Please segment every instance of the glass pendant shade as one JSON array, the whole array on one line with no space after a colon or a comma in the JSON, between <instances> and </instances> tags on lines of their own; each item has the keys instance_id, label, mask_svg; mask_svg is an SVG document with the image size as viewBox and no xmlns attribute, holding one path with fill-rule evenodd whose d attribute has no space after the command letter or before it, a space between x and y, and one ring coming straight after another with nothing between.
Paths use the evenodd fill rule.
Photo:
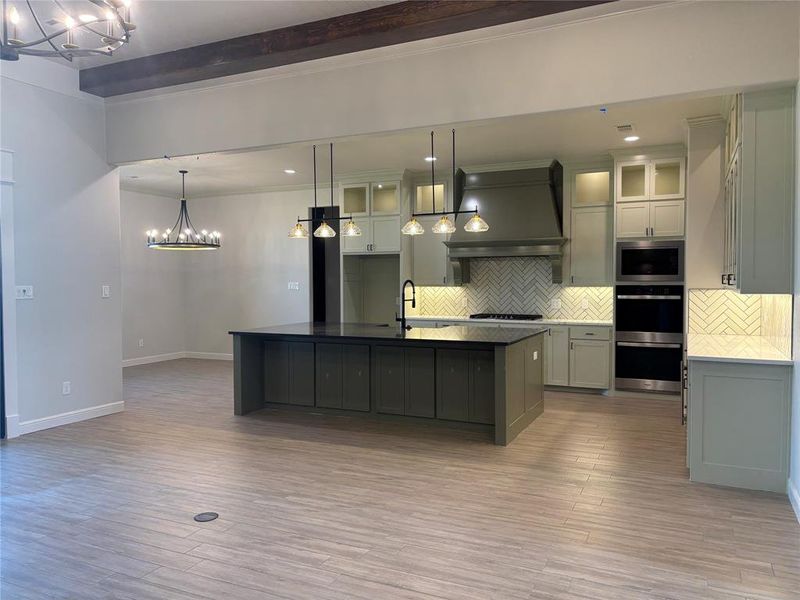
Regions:
<instances>
[{"instance_id":1,"label":"glass pendant shade","mask_svg":"<svg viewBox=\"0 0 800 600\"><path fill-rule=\"evenodd\" d=\"M355 237L363 235L359 226L351 219L346 222L342 229L342 236L347 237Z\"/></svg>"},{"instance_id":2,"label":"glass pendant shade","mask_svg":"<svg viewBox=\"0 0 800 600\"><path fill-rule=\"evenodd\" d=\"M319 238L332 238L336 236L336 233L324 220L321 225L314 231L313 236Z\"/></svg>"},{"instance_id":3,"label":"glass pendant shade","mask_svg":"<svg viewBox=\"0 0 800 600\"><path fill-rule=\"evenodd\" d=\"M304 239L308 238L308 232L304 225L298 222L295 226L290 229L289 233L289 237L296 239Z\"/></svg>"},{"instance_id":4,"label":"glass pendant shade","mask_svg":"<svg viewBox=\"0 0 800 600\"><path fill-rule=\"evenodd\" d=\"M452 221L445 215L440 218L432 228L432 232L440 234L449 234L455 232L456 228Z\"/></svg>"},{"instance_id":5,"label":"glass pendant shade","mask_svg":"<svg viewBox=\"0 0 800 600\"><path fill-rule=\"evenodd\" d=\"M488 224L481 218L479 214L475 214L474 216L470 218L464 226L464 230L468 232L486 232L489 228Z\"/></svg>"},{"instance_id":6,"label":"glass pendant shade","mask_svg":"<svg viewBox=\"0 0 800 600\"><path fill-rule=\"evenodd\" d=\"M416 218L412 217L401 229L401 233L405 235L420 235L424 233L424 229L422 225L418 222Z\"/></svg>"}]
</instances>

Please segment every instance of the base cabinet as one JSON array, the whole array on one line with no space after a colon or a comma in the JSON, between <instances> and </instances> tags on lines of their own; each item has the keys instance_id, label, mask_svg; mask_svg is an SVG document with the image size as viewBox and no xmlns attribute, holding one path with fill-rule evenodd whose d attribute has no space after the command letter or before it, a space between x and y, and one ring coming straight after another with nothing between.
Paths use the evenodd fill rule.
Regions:
<instances>
[{"instance_id":1,"label":"base cabinet","mask_svg":"<svg viewBox=\"0 0 800 600\"><path fill-rule=\"evenodd\" d=\"M435 417L435 356L433 348L400 348L388 346L375 346L374 351L372 388L376 403L377 411L381 413L423 417Z\"/></svg>"},{"instance_id":2,"label":"base cabinet","mask_svg":"<svg viewBox=\"0 0 800 600\"><path fill-rule=\"evenodd\" d=\"M569 386L569 360L570 362L569 330L569 326L552 326L544 340L545 348L544 354L545 364L545 384L550 385Z\"/></svg>"},{"instance_id":3,"label":"base cabinet","mask_svg":"<svg viewBox=\"0 0 800 600\"><path fill-rule=\"evenodd\" d=\"M436 414L437 418L457 421L488 424L494 424L494 353L486 351L447 350L436 350L436 372Z\"/></svg>"},{"instance_id":4,"label":"base cabinet","mask_svg":"<svg viewBox=\"0 0 800 600\"><path fill-rule=\"evenodd\" d=\"M577 387L605 389L610 388L610 343L605 341L583 340L570 340L570 386Z\"/></svg>"},{"instance_id":5,"label":"base cabinet","mask_svg":"<svg viewBox=\"0 0 800 600\"><path fill-rule=\"evenodd\" d=\"M689 360L688 420L687 427L690 479L694 481L744 488L785 493L788 470L791 375L792 366L729 363Z\"/></svg>"},{"instance_id":6,"label":"base cabinet","mask_svg":"<svg viewBox=\"0 0 800 600\"><path fill-rule=\"evenodd\" d=\"M369 346L362 345L317 343L316 348L316 406L321 407L365 411L370 411Z\"/></svg>"},{"instance_id":7,"label":"base cabinet","mask_svg":"<svg viewBox=\"0 0 800 600\"><path fill-rule=\"evenodd\" d=\"M314 372L315 363L314 356L314 344L302 342L275 342L271 341L265 343L264 349L265 367L265 383L264 390L266 402L307 406L313 406L315 394L315 380L307 375Z\"/></svg>"}]
</instances>

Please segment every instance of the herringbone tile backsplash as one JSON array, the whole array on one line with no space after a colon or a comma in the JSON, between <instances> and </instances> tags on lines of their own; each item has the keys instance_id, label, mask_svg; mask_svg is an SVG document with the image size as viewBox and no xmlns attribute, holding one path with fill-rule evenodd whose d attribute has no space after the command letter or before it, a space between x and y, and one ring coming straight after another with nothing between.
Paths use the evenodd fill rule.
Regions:
<instances>
[{"instance_id":1,"label":"herringbone tile backsplash","mask_svg":"<svg viewBox=\"0 0 800 600\"><path fill-rule=\"evenodd\" d=\"M492 259L471 259L471 282L461 287L418 287L419 315L432 315L464 316L474 313L486 312L540 314L549 319L611 320L613 308L613 289L609 287L567 287L552 283L551 265L549 258L494 258ZM554 308L553 299L561 300L561 308ZM586 309L581 306L585 299L587 304Z\"/></svg>"},{"instance_id":2,"label":"herringbone tile backsplash","mask_svg":"<svg viewBox=\"0 0 800 600\"><path fill-rule=\"evenodd\" d=\"M763 336L769 339L772 344L788 354L791 350L792 306L792 299L790 295L748 295L726 290L703 290L695 289L689 291L689 333L724 335L740 335Z\"/></svg>"}]
</instances>

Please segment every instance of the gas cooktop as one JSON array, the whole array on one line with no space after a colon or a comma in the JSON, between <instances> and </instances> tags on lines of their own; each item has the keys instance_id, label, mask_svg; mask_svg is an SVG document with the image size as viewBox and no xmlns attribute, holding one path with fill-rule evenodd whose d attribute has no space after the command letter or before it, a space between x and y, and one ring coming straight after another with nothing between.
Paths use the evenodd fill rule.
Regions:
<instances>
[{"instance_id":1,"label":"gas cooktop","mask_svg":"<svg viewBox=\"0 0 800 600\"><path fill-rule=\"evenodd\" d=\"M536 314L526 314L504 313L479 313L470 315L469 319L488 319L511 320L519 320L530 321L539 320L543 319L542 315Z\"/></svg>"}]
</instances>

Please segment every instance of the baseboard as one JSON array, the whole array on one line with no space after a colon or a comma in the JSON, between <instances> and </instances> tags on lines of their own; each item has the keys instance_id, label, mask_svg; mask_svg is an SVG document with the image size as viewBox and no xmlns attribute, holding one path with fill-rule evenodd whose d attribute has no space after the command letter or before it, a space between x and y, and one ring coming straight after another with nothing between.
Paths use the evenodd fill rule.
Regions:
<instances>
[{"instance_id":1,"label":"baseboard","mask_svg":"<svg viewBox=\"0 0 800 600\"><path fill-rule=\"evenodd\" d=\"M177 359L185 358L187 353L185 352L175 352L169 353L122 360L122 367L128 367L148 364L160 362Z\"/></svg>"},{"instance_id":2,"label":"baseboard","mask_svg":"<svg viewBox=\"0 0 800 600\"><path fill-rule=\"evenodd\" d=\"M798 522L800 522L800 490L795 483L790 478L787 482L787 491L791 505L793 508Z\"/></svg>"},{"instance_id":3,"label":"baseboard","mask_svg":"<svg viewBox=\"0 0 800 600\"><path fill-rule=\"evenodd\" d=\"M20 422L17 430L20 435L26 434L54 427L61 426L124 411L124 401L119 401L102 405L86 408L28 421Z\"/></svg>"},{"instance_id":4,"label":"baseboard","mask_svg":"<svg viewBox=\"0 0 800 600\"><path fill-rule=\"evenodd\" d=\"M19 428L19 416L15 414L16 415L6 415L6 439L9 439L17 437L20 435Z\"/></svg>"},{"instance_id":5,"label":"baseboard","mask_svg":"<svg viewBox=\"0 0 800 600\"><path fill-rule=\"evenodd\" d=\"M185 355L186 358L202 359L211 360L225 360L232 361L233 357L232 353L219 353L197 352L186 352Z\"/></svg>"}]
</instances>

